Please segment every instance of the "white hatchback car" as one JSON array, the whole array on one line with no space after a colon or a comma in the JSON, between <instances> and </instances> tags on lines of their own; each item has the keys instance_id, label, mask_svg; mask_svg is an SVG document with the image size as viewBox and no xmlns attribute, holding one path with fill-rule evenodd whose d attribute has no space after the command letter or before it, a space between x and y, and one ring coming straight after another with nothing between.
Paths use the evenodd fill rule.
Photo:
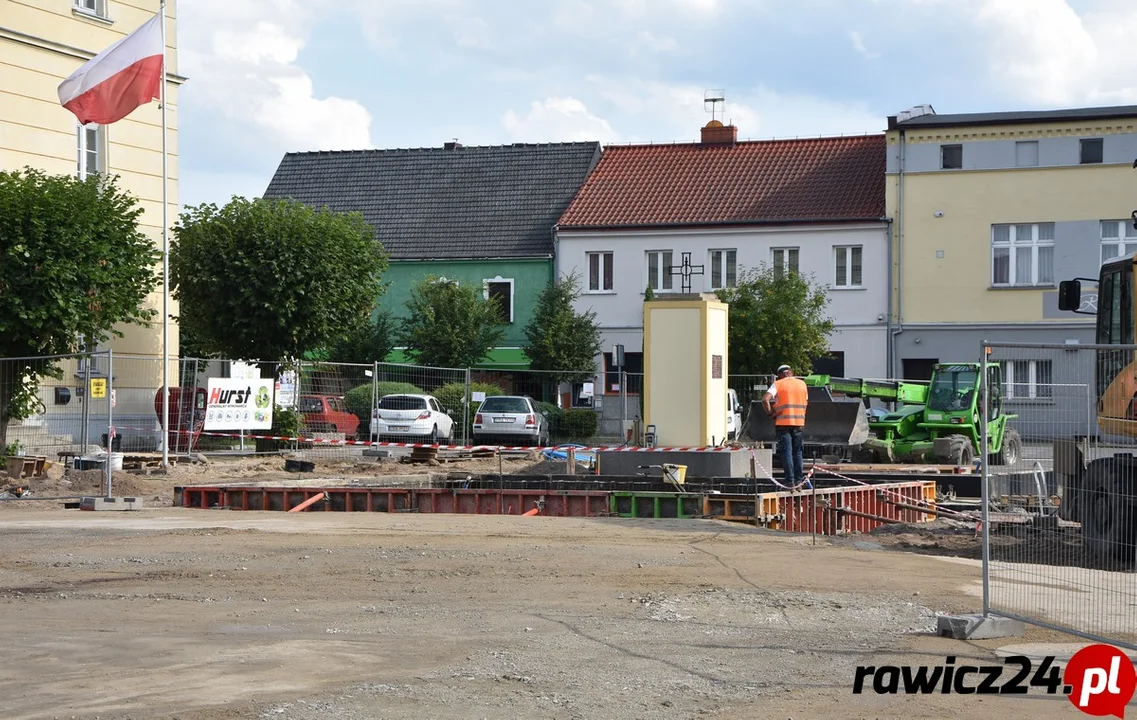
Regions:
<instances>
[{"instance_id":1,"label":"white hatchback car","mask_svg":"<svg viewBox=\"0 0 1137 720\"><path fill-rule=\"evenodd\" d=\"M385 396L379 400L378 407L373 413L370 428L371 440L418 441L433 443L452 444L454 433L454 422L433 395L393 394Z\"/></svg>"}]
</instances>

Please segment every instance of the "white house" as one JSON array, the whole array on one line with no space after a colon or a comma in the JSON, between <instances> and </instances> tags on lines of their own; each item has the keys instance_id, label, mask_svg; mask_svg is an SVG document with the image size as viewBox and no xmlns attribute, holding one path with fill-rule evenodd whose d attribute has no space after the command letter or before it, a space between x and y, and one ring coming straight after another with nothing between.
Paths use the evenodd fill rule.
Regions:
<instances>
[{"instance_id":1,"label":"white house","mask_svg":"<svg viewBox=\"0 0 1137 720\"><path fill-rule=\"evenodd\" d=\"M605 351L596 364L602 371L604 396L619 393L619 374L612 369L611 346L619 342L625 346L625 371L633 375L626 391L636 394L640 390L634 374L642 372L642 303L649 284L655 294L684 291L683 257L689 253L688 292L708 292L734 284L744 269L767 263L792 268L827 286L831 301L828 311L837 326L831 338L832 357L818 360L814 371L843 376L885 378L889 307L889 229L885 214L885 135L737 142L737 128L712 121L702 131L700 143L610 146L558 223L555 234L557 274L578 272L584 290L577 309L593 309L602 328Z\"/></svg>"}]
</instances>

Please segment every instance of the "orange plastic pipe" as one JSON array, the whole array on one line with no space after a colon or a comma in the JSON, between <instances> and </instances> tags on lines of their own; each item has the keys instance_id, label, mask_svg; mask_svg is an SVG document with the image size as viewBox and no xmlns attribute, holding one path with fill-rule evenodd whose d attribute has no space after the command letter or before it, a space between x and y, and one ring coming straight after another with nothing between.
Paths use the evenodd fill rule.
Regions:
<instances>
[{"instance_id":1,"label":"orange plastic pipe","mask_svg":"<svg viewBox=\"0 0 1137 720\"><path fill-rule=\"evenodd\" d=\"M316 503L322 500L328 500L328 495L326 491L310 498L294 508L291 508L288 512L293 513L302 511Z\"/></svg>"},{"instance_id":2,"label":"orange plastic pipe","mask_svg":"<svg viewBox=\"0 0 1137 720\"><path fill-rule=\"evenodd\" d=\"M539 508L536 507L522 514L522 516L535 516L539 514Z\"/></svg>"}]
</instances>

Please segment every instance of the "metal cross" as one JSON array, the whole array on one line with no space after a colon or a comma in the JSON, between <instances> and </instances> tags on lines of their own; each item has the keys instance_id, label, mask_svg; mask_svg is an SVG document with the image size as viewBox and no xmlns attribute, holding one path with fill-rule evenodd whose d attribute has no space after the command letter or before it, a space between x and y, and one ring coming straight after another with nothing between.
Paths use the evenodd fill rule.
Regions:
<instances>
[{"instance_id":1,"label":"metal cross","mask_svg":"<svg viewBox=\"0 0 1137 720\"><path fill-rule=\"evenodd\" d=\"M681 264L677 266L671 265L667 266L666 271L670 276L681 275L681 291L688 294L691 290L691 276L695 274L704 275L704 265L693 266L690 261L691 257L691 252L683 252L681 255Z\"/></svg>"}]
</instances>

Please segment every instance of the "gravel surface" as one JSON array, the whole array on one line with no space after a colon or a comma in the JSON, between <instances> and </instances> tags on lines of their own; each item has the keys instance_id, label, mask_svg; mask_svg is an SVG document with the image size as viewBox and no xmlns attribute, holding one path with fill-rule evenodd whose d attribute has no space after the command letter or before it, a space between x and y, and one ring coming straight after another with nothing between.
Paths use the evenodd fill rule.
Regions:
<instances>
[{"instance_id":1,"label":"gravel surface","mask_svg":"<svg viewBox=\"0 0 1137 720\"><path fill-rule=\"evenodd\" d=\"M178 718L182 720L359 718L697 718L1073 717L1076 712L1061 696L854 695L851 689L857 664L942 664L948 654L990 663L1000 641L959 642L933 635L936 612L974 612L979 575L973 566L913 554L872 551L719 522L358 513L264 513L158 508L131 513L89 513L37 505L6 506L0 515L5 551L0 560L0 645L6 649L0 677L0 717L17 718ZM1069 638L1031 630L1026 640Z\"/></svg>"}]
</instances>

